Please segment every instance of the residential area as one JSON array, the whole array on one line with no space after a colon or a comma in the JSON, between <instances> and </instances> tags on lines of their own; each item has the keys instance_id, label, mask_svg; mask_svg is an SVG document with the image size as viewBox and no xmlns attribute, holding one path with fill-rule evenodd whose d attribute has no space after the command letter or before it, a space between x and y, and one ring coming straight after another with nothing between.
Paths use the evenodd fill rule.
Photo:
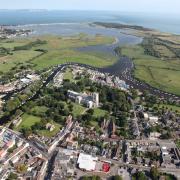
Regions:
<instances>
[{"instance_id":1,"label":"residential area","mask_svg":"<svg viewBox=\"0 0 180 180\"><path fill-rule=\"evenodd\" d=\"M11 117L10 121L6 121L6 127L0 127L0 179L6 179L13 177L16 179L38 180L45 179L81 179L85 176L98 176L104 179L112 179L116 175L126 180L138 177L140 174L148 178L152 177L152 171L158 171L158 177L172 177L176 179L180 178L180 171L179 128L180 117L178 111L158 107L159 99L146 93L135 90L118 77L105 73L84 65L79 64L67 63L68 64L58 66L53 69L43 72L44 76L31 71L16 75L16 80L12 81L10 85L1 85L5 90L1 92L5 97L10 92L18 91L8 100L2 98L1 111L7 106L7 102L12 103L20 91L21 94L30 91L26 89L32 86L33 88L37 81L43 81L43 84L37 84L30 95L25 101L18 106ZM18 83L20 89L15 89ZM7 89L12 86L13 90Z\"/></svg>"}]
</instances>

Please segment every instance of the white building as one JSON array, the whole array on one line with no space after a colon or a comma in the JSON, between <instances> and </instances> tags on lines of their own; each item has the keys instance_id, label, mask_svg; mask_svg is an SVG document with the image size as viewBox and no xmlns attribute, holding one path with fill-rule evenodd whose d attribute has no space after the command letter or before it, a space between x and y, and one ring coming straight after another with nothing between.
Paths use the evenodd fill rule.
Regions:
<instances>
[{"instance_id":1,"label":"white building","mask_svg":"<svg viewBox=\"0 0 180 180\"><path fill-rule=\"evenodd\" d=\"M153 125L154 124L158 124L158 122L159 118L156 116L149 116L149 123Z\"/></svg>"},{"instance_id":2,"label":"white building","mask_svg":"<svg viewBox=\"0 0 180 180\"><path fill-rule=\"evenodd\" d=\"M159 137L160 139L161 133L155 132L151 132L149 136L149 139L152 140L157 140Z\"/></svg>"},{"instance_id":3,"label":"white building","mask_svg":"<svg viewBox=\"0 0 180 180\"><path fill-rule=\"evenodd\" d=\"M143 116L145 120L148 120L149 116L148 113L143 113Z\"/></svg>"},{"instance_id":4,"label":"white building","mask_svg":"<svg viewBox=\"0 0 180 180\"><path fill-rule=\"evenodd\" d=\"M88 107L89 108L98 107L99 105L99 93L92 93L88 94L84 93L76 93L78 92L68 90L68 97L73 100L79 104L82 104Z\"/></svg>"},{"instance_id":5,"label":"white building","mask_svg":"<svg viewBox=\"0 0 180 180\"><path fill-rule=\"evenodd\" d=\"M98 162L98 158L96 157L92 157L91 155L80 153L79 157L77 162L80 169L88 171L95 171L97 160Z\"/></svg>"}]
</instances>

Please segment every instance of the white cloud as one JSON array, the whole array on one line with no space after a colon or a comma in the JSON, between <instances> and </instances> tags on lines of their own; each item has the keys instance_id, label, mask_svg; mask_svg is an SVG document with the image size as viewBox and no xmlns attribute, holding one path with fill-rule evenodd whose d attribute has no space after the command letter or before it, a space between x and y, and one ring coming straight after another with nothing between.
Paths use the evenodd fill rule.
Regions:
<instances>
[{"instance_id":1,"label":"white cloud","mask_svg":"<svg viewBox=\"0 0 180 180\"><path fill-rule=\"evenodd\" d=\"M0 8L3 9L27 9L31 8L38 9L66 9L73 10L71 9L86 10L104 10L129 11L158 12L169 12L169 13L173 12L180 13L179 6L180 8L180 0L0 0Z\"/></svg>"}]
</instances>

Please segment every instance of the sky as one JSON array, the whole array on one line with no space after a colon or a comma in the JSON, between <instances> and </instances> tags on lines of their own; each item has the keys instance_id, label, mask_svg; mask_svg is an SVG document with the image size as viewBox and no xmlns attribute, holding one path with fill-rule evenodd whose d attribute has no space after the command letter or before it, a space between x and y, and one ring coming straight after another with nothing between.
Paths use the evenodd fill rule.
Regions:
<instances>
[{"instance_id":1,"label":"sky","mask_svg":"<svg viewBox=\"0 0 180 180\"><path fill-rule=\"evenodd\" d=\"M180 14L180 0L0 0L0 9L47 9L54 10L52 9L61 10L103 10L113 11L134 12L150 12L167 13Z\"/></svg>"}]
</instances>

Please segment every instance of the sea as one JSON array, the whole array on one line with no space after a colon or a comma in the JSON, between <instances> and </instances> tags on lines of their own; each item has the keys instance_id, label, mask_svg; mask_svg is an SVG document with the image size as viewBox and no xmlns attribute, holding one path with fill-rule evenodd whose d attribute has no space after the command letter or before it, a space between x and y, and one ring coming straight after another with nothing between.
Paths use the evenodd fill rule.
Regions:
<instances>
[{"instance_id":1,"label":"sea","mask_svg":"<svg viewBox=\"0 0 180 180\"><path fill-rule=\"evenodd\" d=\"M174 14L165 14L151 13L153 14L147 13L143 13L121 12L98 11L76 11L44 10L0 10L0 25L21 26L28 25L30 26L35 25L70 24L82 24L94 22L110 22L121 23L131 25L138 25L158 30L163 32L167 32L175 34L180 34L180 15Z\"/></svg>"}]
</instances>

